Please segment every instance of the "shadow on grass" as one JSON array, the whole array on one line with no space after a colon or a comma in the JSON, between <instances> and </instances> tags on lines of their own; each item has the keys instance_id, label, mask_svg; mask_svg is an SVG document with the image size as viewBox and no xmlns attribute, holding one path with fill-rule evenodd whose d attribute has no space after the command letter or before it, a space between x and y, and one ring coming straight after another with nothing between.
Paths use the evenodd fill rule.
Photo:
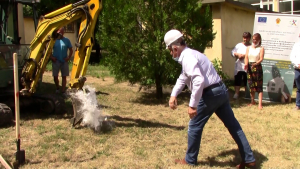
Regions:
<instances>
[{"instance_id":1,"label":"shadow on grass","mask_svg":"<svg viewBox=\"0 0 300 169\"><path fill-rule=\"evenodd\" d=\"M168 106L168 102L170 97L170 93L169 92L165 92L162 99L156 99L156 94L154 90L153 92L145 93L143 93L143 95L137 99L132 102L146 105L165 105L167 108ZM250 99L244 98L245 94L245 91L240 91L240 97L237 99L233 99L234 91L231 86L228 90L228 94L230 102L231 107L234 108L247 107L250 102ZM178 105L182 105L183 103L187 103L189 102L191 93L187 90L185 90L179 94L177 98L178 104ZM263 100L263 107L265 107L277 105L283 105L283 103L275 102L264 102ZM295 98L290 99L292 100L291 103L295 102ZM258 102L256 99L256 101L258 107Z\"/></svg>"},{"instance_id":2,"label":"shadow on grass","mask_svg":"<svg viewBox=\"0 0 300 169\"><path fill-rule=\"evenodd\" d=\"M212 157L208 157L207 160L203 161L198 161L198 165L207 165L211 167L220 167L233 166L233 167L241 163L242 159L241 159L239 151L237 149L234 149L230 150L224 151L219 154L216 156ZM264 162L268 160L268 158L259 152L255 150L254 149L253 153L255 157L256 163L256 169L258 169L262 168L263 161ZM215 159L218 159L220 157L225 157L230 155L234 155L234 159L229 161L219 161Z\"/></svg>"},{"instance_id":3,"label":"shadow on grass","mask_svg":"<svg viewBox=\"0 0 300 169\"><path fill-rule=\"evenodd\" d=\"M109 95L109 93L102 92L100 91L96 91L96 95Z\"/></svg>"},{"instance_id":4,"label":"shadow on grass","mask_svg":"<svg viewBox=\"0 0 300 169\"><path fill-rule=\"evenodd\" d=\"M230 102L231 107L234 108L247 107L251 100L249 99L251 98L247 98L243 97L245 96L245 91L240 91L240 97L237 99L233 99L234 92L233 90L229 90L229 94ZM263 101L262 105L263 107L267 107L277 105L283 105L286 103L274 102L269 102ZM291 101L291 103L294 103L295 102L295 98L292 98ZM258 105L258 100L256 100L256 105L253 105L257 107Z\"/></svg>"},{"instance_id":5,"label":"shadow on grass","mask_svg":"<svg viewBox=\"0 0 300 169\"><path fill-rule=\"evenodd\" d=\"M112 115L114 116L110 116L109 119L114 119L115 121L115 126L118 127L136 127L147 128L151 127L152 128L168 128L176 130L182 130L186 127L182 126L175 126L167 124L157 122L147 121L146 120L130 118L126 117L122 117L117 115ZM132 123L127 123L130 122Z\"/></svg>"},{"instance_id":6,"label":"shadow on grass","mask_svg":"<svg viewBox=\"0 0 300 169\"><path fill-rule=\"evenodd\" d=\"M162 98L160 99L156 99L156 93L154 92L151 92L147 93L143 93L141 97L137 98L137 99L132 101L132 102L141 104L146 105L164 105L168 107L168 104L171 93L167 92L164 93ZM190 98L190 92L186 90L186 91L181 92L177 97L178 105L180 105L184 103L185 102L189 102Z\"/></svg>"}]
</instances>

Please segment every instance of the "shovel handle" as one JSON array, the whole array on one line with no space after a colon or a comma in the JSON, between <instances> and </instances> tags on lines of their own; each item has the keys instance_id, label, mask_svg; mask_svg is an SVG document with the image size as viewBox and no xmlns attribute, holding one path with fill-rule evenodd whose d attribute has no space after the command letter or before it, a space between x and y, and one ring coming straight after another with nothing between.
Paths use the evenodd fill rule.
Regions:
<instances>
[{"instance_id":1,"label":"shovel handle","mask_svg":"<svg viewBox=\"0 0 300 169\"><path fill-rule=\"evenodd\" d=\"M19 86L18 69L18 57L17 53L14 53L13 56L14 72L14 84L15 100L15 112L16 128L16 138L17 140L20 139L20 118L19 101Z\"/></svg>"}]
</instances>

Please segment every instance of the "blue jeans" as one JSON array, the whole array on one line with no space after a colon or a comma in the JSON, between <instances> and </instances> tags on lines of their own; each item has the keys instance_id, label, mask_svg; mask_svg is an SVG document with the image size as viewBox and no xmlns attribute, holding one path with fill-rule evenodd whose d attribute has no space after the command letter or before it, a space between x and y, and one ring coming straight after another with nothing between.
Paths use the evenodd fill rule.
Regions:
<instances>
[{"instance_id":1,"label":"blue jeans","mask_svg":"<svg viewBox=\"0 0 300 169\"><path fill-rule=\"evenodd\" d=\"M300 108L300 70L299 69L295 69L295 82L297 87L296 96L296 106Z\"/></svg>"},{"instance_id":2,"label":"blue jeans","mask_svg":"<svg viewBox=\"0 0 300 169\"><path fill-rule=\"evenodd\" d=\"M243 161L247 163L254 162L255 160L253 153L245 135L239 123L235 117L229 102L226 86L223 84L218 87L205 91L204 91L201 99L197 107L197 116L190 120L189 124L188 133L188 147L185 158L186 162L192 165L197 165L197 159L200 147L202 133L204 127L211 115L215 112L217 116L221 119L225 126L228 130L238 146L239 150L241 156Z\"/></svg>"}]
</instances>

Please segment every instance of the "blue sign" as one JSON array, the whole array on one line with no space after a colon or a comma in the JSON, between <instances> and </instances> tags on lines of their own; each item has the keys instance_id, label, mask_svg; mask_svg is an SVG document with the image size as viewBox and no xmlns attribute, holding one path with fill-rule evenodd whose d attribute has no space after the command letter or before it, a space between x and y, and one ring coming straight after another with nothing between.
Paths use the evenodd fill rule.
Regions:
<instances>
[{"instance_id":1,"label":"blue sign","mask_svg":"<svg viewBox=\"0 0 300 169\"><path fill-rule=\"evenodd\" d=\"M258 22L262 23L266 23L267 21L267 17L258 17Z\"/></svg>"}]
</instances>

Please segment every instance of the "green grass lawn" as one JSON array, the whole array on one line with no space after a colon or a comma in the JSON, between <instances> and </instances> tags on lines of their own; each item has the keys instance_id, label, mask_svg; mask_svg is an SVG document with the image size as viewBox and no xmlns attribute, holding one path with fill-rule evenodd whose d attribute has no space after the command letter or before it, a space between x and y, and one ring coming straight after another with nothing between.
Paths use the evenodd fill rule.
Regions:
<instances>
[{"instance_id":1,"label":"green grass lawn","mask_svg":"<svg viewBox=\"0 0 300 169\"><path fill-rule=\"evenodd\" d=\"M100 64L93 64L88 66L86 74L93 77L99 78L103 80L104 80L104 78L109 76L112 77L113 77L113 76L108 69L108 68ZM52 71L52 62L49 62L46 66L46 71ZM72 62L68 62L69 66L70 74L72 70Z\"/></svg>"},{"instance_id":2,"label":"green grass lawn","mask_svg":"<svg viewBox=\"0 0 300 169\"><path fill-rule=\"evenodd\" d=\"M89 128L84 127L72 128L68 120L73 116L71 100L66 99L66 110L61 114L46 114L42 112L27 112L21 115L21 148L26 150L26 164L20 167L24 169L41 168L124 168L130 169L151 168L191 168L174 164L174 159L184 157L187 145L187 126L189 118L186 112L189 100L189 93L183 93L178 96L179 105L177 109L173 111L168 106L169 90L165 90L164 99L157 101L155 97L154 89L142 90L138 93L139 85L131 85L127 82L116 83L105 66L88 66L86 85L96 88L97 101L101 108L101 112L107 116L110 121L114 122L115 127L112 131L105 133L96 133ZM258 111L256 106L247 107L249 100L240 99L236 101L230 100L236 117L239 121L251 145L259 168L300 168L300 111L294 111L295 91L292 96L293 103L284 104L278 103L263 103L263 110ZM194 168L228 168L233 167L241 161L237 147L230 135L217 116L213 115L205 126L198 161L199 165ZM16 148L15 139L15 126L0 127L0 154L10 162L14 161ZM55 90L51 72L45 72L41 88L52 94Z\"/></svg>"}]
</instances>

